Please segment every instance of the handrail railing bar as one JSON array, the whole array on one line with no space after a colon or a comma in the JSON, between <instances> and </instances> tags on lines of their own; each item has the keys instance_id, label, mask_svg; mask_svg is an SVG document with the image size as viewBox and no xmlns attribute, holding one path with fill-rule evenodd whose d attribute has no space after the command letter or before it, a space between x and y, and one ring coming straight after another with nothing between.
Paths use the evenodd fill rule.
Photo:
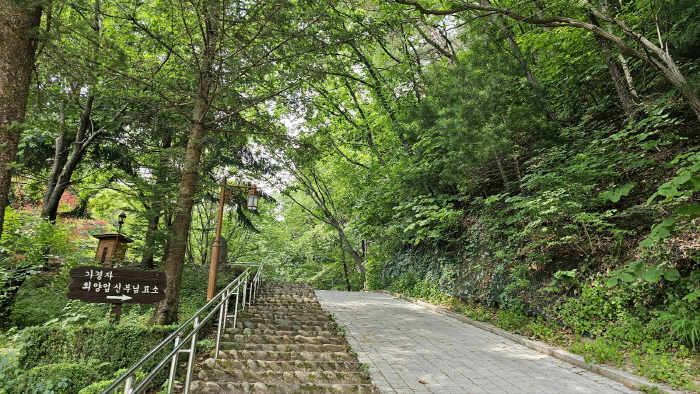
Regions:
<instances>
[{"instance_id":1,"label":"handrail railing bar","mask_svg":"<svg viewBox=\"0 0 700 394\"><path fill-rule=\"evenodd\" d=\"M162 341L123 374L102 391L102 393L112 393L140 368L167 345L195 320L196 320L201 313L217 301L215 297L203 306L191 317L183 323L172 333ZM243 276L247 284L247 277L250 276L250 266L240 275L231 282L222 292L227 290L236 285L240 285ZM154 373L147 375L151 379L145 379L131 391L133 392L142 389L162 368L164 363L160 362ZM177 351L182 347L172 350L165 359L165 364L173 354L177 354ZM183 342L193 334L187 335Z\"/></svg>"}]
</instances>

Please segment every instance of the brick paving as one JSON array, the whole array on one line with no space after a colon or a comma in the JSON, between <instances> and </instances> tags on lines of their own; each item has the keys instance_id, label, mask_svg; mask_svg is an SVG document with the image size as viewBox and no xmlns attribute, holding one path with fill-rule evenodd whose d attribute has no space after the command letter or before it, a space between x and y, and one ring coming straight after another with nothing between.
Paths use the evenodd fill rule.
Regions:
<instances>
[{"instance_id":1,"label":"brick paving","mask_svg":"<svg viewBox=\"0 0 700 394\"><path fill-rule=\"evenodd\" d=\"M507 339L403 300L384 294L317 290L316 294L323 308L334 315L338 324L345 327L349 344L357 353L360 362L369 365L370 377L382 393L435 393L446 394L469 393L630 393L637 392L619 383L537 352Z\"/></svg>"}]
</instances>

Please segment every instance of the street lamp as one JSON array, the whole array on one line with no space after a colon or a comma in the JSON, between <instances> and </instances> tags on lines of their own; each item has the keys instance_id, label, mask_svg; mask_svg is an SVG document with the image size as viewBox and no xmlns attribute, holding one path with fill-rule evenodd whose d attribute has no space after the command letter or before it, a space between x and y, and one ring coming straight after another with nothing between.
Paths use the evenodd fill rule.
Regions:
<instances>
[{"instance_id":1,"label":"street lamp","mask_svg":"<svg viewBox=\"0 0 700 394\"><path fill-rule=\"evenodd\" d=\"M250 186L240 185L227 185L227 177L223 176L222 182L215 239L212 248L207 296L207 301L211 300L215 294L219 255L221 242L220 242L224 203L239 194L241 190L248 190L248 201L247 205L248 209L255 211L258 207L260 192L255 185Z\"/></svg>"},{"instance_id":2,"label":"street lamp","mask_svg":"<svg viewBox=\"0 0 700 394\"><path fill-rule=\"evenodd\" d=\"M125 221L126 215L123 211L118 217L119 217L118 224L118 232L120 232Z\"/></svg>"},{"instance_id":3,"label":"street lamp","mask_svg":"<svg viewBox=\"0 0 700 394\"><path fill-rule=\"evenodd\" d=\"M255 185L253 185L251 189L249 189L247 208L254 211L257 210L258 205L259 195L260 194Z\"/></svg>"}]
</instances>

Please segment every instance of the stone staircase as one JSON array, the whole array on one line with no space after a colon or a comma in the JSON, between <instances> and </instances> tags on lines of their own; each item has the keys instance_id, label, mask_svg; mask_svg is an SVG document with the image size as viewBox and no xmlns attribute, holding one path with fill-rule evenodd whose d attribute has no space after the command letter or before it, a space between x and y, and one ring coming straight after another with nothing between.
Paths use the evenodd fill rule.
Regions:
<instances>
[{"instance_id":1,"label":"stone staircase","mask_svg":"<svg viewBox=\"0 0 700 394\"><path fill-rule=\"evenodd\" d=\"M380 393L370 381L369 376L352 353L347 341L330 314L321 309L311 285L307 283L279 282L263 282L254 305L244 312L239 311L237 327L226 330L222 340L218 359L207 359L193 381L190 392L194 394L225 393L262 393L271 394L304 393Z\"/></svg>"}]
</instances>

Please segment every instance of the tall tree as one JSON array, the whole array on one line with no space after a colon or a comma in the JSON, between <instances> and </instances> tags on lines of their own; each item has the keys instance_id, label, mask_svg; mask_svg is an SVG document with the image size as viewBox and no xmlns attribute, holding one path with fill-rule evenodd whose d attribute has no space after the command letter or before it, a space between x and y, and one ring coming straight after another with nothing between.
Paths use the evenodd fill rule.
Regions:
<instances>
[{"instance_id":1,"label":"tall tree","mask_svg":"<svg viewBox=\"0 0 700 394\"><path fill-rule=\"evenodd\" d=\"M38 42L37 38L42 12L42 6L30 1L0 0L0 36L2 47L0 51L0 236L3 228L5 209L7 205L11 186L12 168L18 148L22 127L24 122L31 76Z\"/></svg>"}]
</instances>

